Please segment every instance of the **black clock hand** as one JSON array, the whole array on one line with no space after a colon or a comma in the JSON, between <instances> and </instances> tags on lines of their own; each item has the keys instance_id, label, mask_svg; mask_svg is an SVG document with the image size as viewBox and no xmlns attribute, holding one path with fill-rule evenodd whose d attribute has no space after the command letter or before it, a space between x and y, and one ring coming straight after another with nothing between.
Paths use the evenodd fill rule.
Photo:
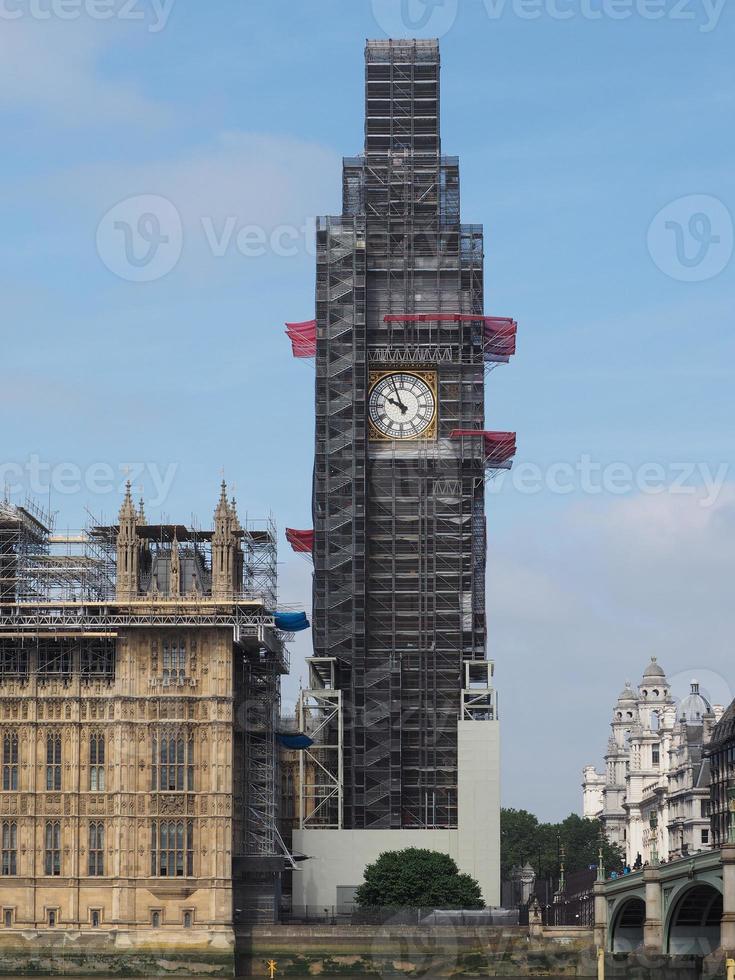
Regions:
<instances>
[{"instance_id":1,"label":"black clock hand","mask_svg":"<svg viewBox=\"0 0 735 980\"><path fill-rule=\"evenodd\" d=\"M393 382L395 391L398 401L398 408L399 406L403 414L405 414L407 410L407 406L405 406L401 400L399 392L397 387L397 383L394 378Z\"/></svg>"},{"instance_id":2,"label":"black clock hand","mask_svg":"<svg viewBox=\"0 0 735 980\"><path fill-rule=\"evenodd\" d=\"M407 407L401 403L401 402L387 396L386 400L400 409L403 415L405 415L407 411Z\"/></svg>"}]
</instances>

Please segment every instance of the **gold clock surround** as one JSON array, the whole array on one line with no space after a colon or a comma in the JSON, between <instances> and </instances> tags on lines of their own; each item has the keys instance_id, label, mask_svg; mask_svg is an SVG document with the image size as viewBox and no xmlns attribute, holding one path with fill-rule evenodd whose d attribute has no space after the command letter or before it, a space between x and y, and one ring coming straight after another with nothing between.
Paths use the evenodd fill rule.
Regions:
<instances>
[{"instance_id":1,"label":"gold clock surround","mask_svg":"<svg viewBox=\"0 0 735 980\"><path fill-rule=\"evenodd\" d=\"M430 388L434 401L434 411L432 419L428 426L421 434L397 439L380 431L373 423L368 411L368 436L370 441L381 442L415 442L423 440L436 440L437 436L438 406L438 380L436 371L426 371L411 369L407 369L402 365L398 365L392 368L368 372L368 391L366 405L370 404L370 398L374 389L384 378L396 375L405 375L417 378Z\"/></svg>"}]
</instances>

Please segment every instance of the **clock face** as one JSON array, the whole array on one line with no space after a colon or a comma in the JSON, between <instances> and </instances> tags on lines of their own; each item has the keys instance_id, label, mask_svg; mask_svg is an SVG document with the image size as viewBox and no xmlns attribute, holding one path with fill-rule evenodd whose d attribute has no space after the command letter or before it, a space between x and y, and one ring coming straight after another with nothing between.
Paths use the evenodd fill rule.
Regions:
<instances>
[{"instance_id":1,"label":"clock face","mask_svg":"<svg viewBox=\"0 0 735 980\"><path fill-rule=\"evenodd\" d=\"M368 404L370 421L377 438L404 440L416 439L421 436L431 436L435 433L436 411L435 381L431 375L407 373L389 373L378 377L370 390Z\"/></svg>"}]
</instances>

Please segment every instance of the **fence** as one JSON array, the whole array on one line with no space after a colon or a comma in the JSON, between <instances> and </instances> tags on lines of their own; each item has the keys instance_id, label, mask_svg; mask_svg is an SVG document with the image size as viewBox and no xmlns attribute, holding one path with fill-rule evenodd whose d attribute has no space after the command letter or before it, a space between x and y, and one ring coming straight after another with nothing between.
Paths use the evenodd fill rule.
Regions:
<instances>
[{"instance_id":1,"label":"fence","mask_svg":"<svg viewBox=\"0 0 735 980\"><path fill-rule=\"evenodd\" d=\"M439 910L431 908L394 908L360 909L354 906L331 907L315 906L295 906L280 913L280 921L285 924L377 925L466 926L491 926L518 925L518 910L487 909L483 910Z\"/></svg>"}]
</instances>

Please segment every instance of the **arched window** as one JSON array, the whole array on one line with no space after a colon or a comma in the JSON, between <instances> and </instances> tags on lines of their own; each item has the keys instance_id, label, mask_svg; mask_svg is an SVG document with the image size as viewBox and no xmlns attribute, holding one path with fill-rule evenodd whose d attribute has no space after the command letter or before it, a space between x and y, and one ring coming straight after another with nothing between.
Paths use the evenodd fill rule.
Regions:
<instances>
[{"instance_id":1,"label":"arched window","mask_svg":"<svg viewBox=\"0 0 735 980\"><path fill-rule=\"evenodd\" d=\"M45 874L49 876L59 876L61 872L60 821L47 821L45 825Z\"/></svg>"},{"instance_id":2,"label":"arched window","mask_svg":"<svg viewBox=\"0 0 735 980\"><path fill-rule=\"evenodd\" d=\"M105 737L103 734L95 733L90 736L89 745L89 788L93 791L104 791L105 787Z\"/></svg>"},{"instance_id":3,"label":"arched window","mask_svg":"<svg viewBox=\"0 0 735 980\"><path fill-rule=\"evenodd\" d=\"M46 747L47 751L46 780L46 787L47 791L56 791L61 790L62 778L62 759L61 736L57 733L48 733L47 738Z\"/></svg>"},{"instance_id":4,"label":"arched window","mask_svg":"<svg viewBox=\"0 0 735 980\"><path fill-rule=\"evenodd\" d=\"M103 822L90 822L89 827L88 856L88 867L90 876L104 876L104 850L105 830Z\"/></svg>"},{"instance_id":5,"label":"arched window","mask_svg":"<svg viewBox=\"0 0 735 980\"><path fill-rule=\"evenodd\" d=\"M193 824L192 820L160 821L153 820L152 825L151 875L158 877L193 877Z\"/></svg>"},{"instance_id":6,"label":"arched window","mask_svg":"<svg viewBox=\"0 0 735 980\"><path fill-rule=\"evenodd\" d=\"M3 734L2 745L2 788L6 791L14 791L18 789L19 741L17 732L13 731L8 731Z\"/></svg>"},{"instance_id":7,"label":"arched window","mask_svg":"<svg viewBox=\"0 0 735 980\"><path fill-rule=\"evenodd\" d=\"M163 681L167 684L176 684L185 682L187 663L186 645L183 639L164 639L162 646Z\"/></svg>"},{"instance_id":8,"label":"arched window","mask_svg":"<svg viewBox=\"0 0 735 980\"><path fill-rule=\"evenodd\" d=\"M189 911L185 911L183 917L183 928L191 928L192 924L192 913Z\"/></svg>"},{"instance_id":9,"label":"arched window","mask_svg":"<svg viewBox=\"0 0 735 980\"><path fill-rule=\"evenodd\" d=\"M17 874L17 824L13 821L3 821L1 830L2 848L2 876L13 876Z\"/></svg>"},{"instance_id":10,"label":"arched window","mask_svg":"<svg viewBox=\"0 0 735 980\"><path fill-rule=\"evenodd\" d=\"M151 917L151 924L153 928L160 928L160 911L153 911Z\"/></svg>"},{"instance_id":11,"label":"arched window","mask_svg":"<svg viewBox=\"0 0 735 980\"><path fill-rule=\"evenodd\" d=\"M193 735L182 732L168 732L164 730L155 734L152 740L152 773L151 786L154 791L172 792L179 791L194 791Z\"/></svg>"}]
</instances>

